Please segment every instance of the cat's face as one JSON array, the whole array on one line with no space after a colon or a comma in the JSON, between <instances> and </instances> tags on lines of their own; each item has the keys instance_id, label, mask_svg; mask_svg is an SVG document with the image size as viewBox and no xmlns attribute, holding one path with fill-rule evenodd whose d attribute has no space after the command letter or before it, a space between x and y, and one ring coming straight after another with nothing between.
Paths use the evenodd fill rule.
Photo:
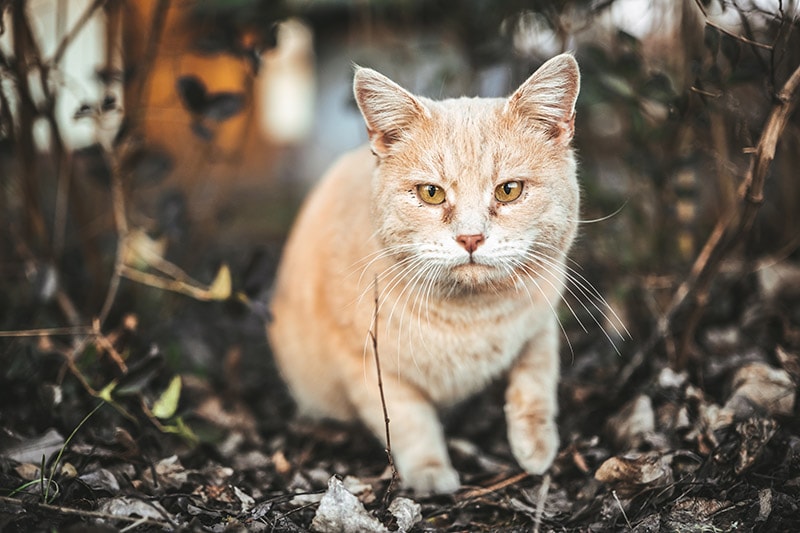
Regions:
<instances>
[{"instance_id":1,"label":"cat's face","mask_svg":"<svg viewBox=\"0 0 800 533\"><path fill-rule=\"evenodd\" d=\"M379 160L373 186L372 210L381 244L401 262L395 273L421 286L454 291L501 288L530 278L556 280L560 278L560 259L572 243L578 218L578 188L575 176L575 160L570 145L579 79L576 62L569 56L558 56L542 67L508 99L462 99L437 102L413 96L376 72L362 69L356 73L355 94L370 131L371 145Z\"/></svg>"}]
</instances>

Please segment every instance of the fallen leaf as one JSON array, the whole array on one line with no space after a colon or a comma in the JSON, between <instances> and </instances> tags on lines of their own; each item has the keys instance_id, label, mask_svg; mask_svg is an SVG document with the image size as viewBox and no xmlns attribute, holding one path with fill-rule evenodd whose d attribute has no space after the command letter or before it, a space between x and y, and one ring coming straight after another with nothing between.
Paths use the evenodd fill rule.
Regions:
<instances>
[{"instance_id":1,"label":"fallen leaf","mask_svg":"<svg viewBox=\"0 0 800 533\"><path fill-rule=\"evenodd\" d=\"M334 476L329 479L328 489L320 501L319 506L311 524L311 529L318 533L388 533L388 529L373 516L367 512L363 505L356 496L347 491L342 481Z\"/></svg>"},{"instance_id":2,"label":"fallen leaf","mask_svg":"<svg viewBox=\"0 0 800 533\"><path fill-rule=\"evenodd\" d=\"M654 452L650 453L611 457L602 464L595 473L595 479L609 485L623 497L628 498L635 496L645 491L650 491L666 487L672 483L673 477L671 466L672 455L664 455Z\"/></svg>"},{"instance_id":3,"label":"fallen leaf","mask_svg":"<svg viewBox=\"0 0 800 533\"><path fill-rule=\"evenodd\" d=\"M175 375L166 389L153 405L152 410L153 415L160 419L166 419L172 417L175 413L177 409L181 392L181 379L179 375Z\"/></svg>"},{"instance_id":4,"label":"fallen leaf","mask_svg":"<svg viewBox=\"0 0 800 533\"><path fill-rule=\"evenodd\" d=\"M50 428L42 435L23 440L21 438L18 443L6 447L0 451L0 456L6 457L20 463L32 463L37 464L41 462L43 456L48 457L58 452L65 445L65 440L57 430Z\"/></svg>"},{"instance_id":5,"label":"fallen leaf","mask_svg":"<svg viewBox=\"0 0 800 533\"><path fill-rule=\"evenodd\" d=\"M606 428L616 446L622 450L629 450L637 448L645 439L648 434L652 434L655 430L655 416L651 399L643 393L627 404L614 416L607 421Z\"/></svg>"},{"instance_id":6,"label":"fallen leaf","mask_svg":"<svg viewBox=\"0 0 800 533\"><path fill-rule=\"evenodd\" d=\"M740 419L757 413L769 416L791 416L794 410L796 388L788 372L763 363L752 363L741 368L735 373L732 379L732 393L723 408L733 413L734 418Z\"/></svg>"},{"instance_id":7,"label":"fallen leaf","mask_svg":"<svg viewBox=\"0 0 800 533\"><path fill-rule=\"evenodd\" d=\"M79 476L80 480L93 490L98 491L102 490L112 494L118 493L120 489L120 486L116 478L109 470L102 468L96 470L83 475Z\"/></svg>"},{"instance_id":8,"label":"fallen leaf","mask_svg":"<svg viewBox=\"0 0 800 533\"><path fill-rule=\"evenodd\" d=\"M410 499L402 497L398 497L393 500L388 509L391 514L395 517L397 524L399 533L404 533L408 531L417 523L422 520L421 507L419 504Z\"/></svg>"},{"instance_id":9,"label":"fallen leaf","mask_svg":"<svg viewBox=\"0 0 800 533\"><path fill-rule=\"evenodd\" d=\"M123 496L106 500L100 505L99 511L109 515L130 517L137 516L142 518L163 521L169 514L158 501L145 501L130 497Z\"/></svg>"},{"instance_id":10,"label":"fallen leaf","mask_svg":"<svg viewBox=\"0 0 800 533\"><path fill-rule=\"evenodd\" d=\"M734 469L737 474L740 474L751 467L757 460L760 456L764 448L775 433L777 429L777 423L771 419L755 418L751 418L747 420L736 424L736 431L739 435L741 440Z\"/></svg>"}]
</instances>

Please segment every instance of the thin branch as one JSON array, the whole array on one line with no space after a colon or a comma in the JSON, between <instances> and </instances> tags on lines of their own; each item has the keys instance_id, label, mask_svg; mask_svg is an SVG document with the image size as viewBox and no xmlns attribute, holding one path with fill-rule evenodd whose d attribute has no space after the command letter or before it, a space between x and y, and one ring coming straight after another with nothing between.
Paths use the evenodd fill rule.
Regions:
<instances>
[{"instance_id":1,"label":"thin branch","mask_svg":"<svg viewBox=\"0 0 800 533\"><path fill-rule=\"evenodd\" d=\"M391 439L389 427L390 420L386 404L383 385L378 348L378 318L379 300L378 281L376 276L374 282L374 305L373 326L369 333L371 339L377 374L379 392L384 419L386 444L386 452L391 473L391 478L389 484L383 497L383 506L387 509L392 490L398 479L399 475L393 460L391 446Z\"/></svg>"},{"instance_id":2,"label":"thin branch","mask_svg":"<svg viewBox=\"0 0 800 533\"><path fill-rule=\"evenodd\" d=\"M91 326L77 326L75 327L47 328L25 330L5 331L0 331L0 337L35 337L56 336L91 335L95 334Z\"/></svg>"},{"instance_id":3,"label":"thin branch","mask_svg":"<svg viewBox=\"0 0 800 533\"><path fill-rule=\"evenodd\" d=\"M126 218L123 187L119 165L114 165L111 178L112 206L115 223L117 231L117 251L116 251L114 268L104 303L98 316L98 319L101 327L107 318L116 296L122 276L128 231L127 218Z\"/></svg>"},{"instance_id":4,"label":"thin branch","mask_svg":"<svg viewBox=\"0 0 800 533\"><path fill-rule=\"evenodd\" d=\"M128 228L125 204L125 192L121 173L120 156L113 157L111 183L113 213L118 236L114 268L106 297L98 317L101 328L107 318L117 294L123 271L126 240L128 233ZM159 0L154 11L148 37L146 50L139 73L137 96L138 101L129 104L128 109L139 109L144 99L144 91L158 48L165 23L166 13L169 6L169 0ZM138 116L129 115L130 123L136 123Z\"/></svg>"},{"instance_id":5,"label":"thin branch","mask_svg":"<svg viewBox=\"0 0 800 533\"><path fill-rule=\"evenodd\" d=\"M54 505L36 502L28 503L12 497L0 496L0 502L12 506L17 506L24 510L32 508L39 511L47 511L61 515L74 516L85 518L92 518L110 521L118 521L163 527L172 528L178 526L171 520L167 519L160 521L150 518L141 518L137 516L129 516L105 513L101 512Z\"/></svg>"},{"instance_id":6,"label":"thin branch","mask_svg":"<svg viewBox=\"0 0 800 533\"><path fill-rule=\"evenodd\" d=\"M463 494L458 497L459 501L463 501L475 499L501 490L516 484L530 476L530 474L526 472L521 472L507 478L505 478L487 487L483 487L471 490Z\"/></svg>"},{"instance_id":7,"label":"thin branch","mask_svg":"<svg viewBox=\"0 0 800 533\"><path fill-rule=\"evenodd\" d=\"M81 16L72 28L64 37L59 44L55 52L51 61L53 65L57 65L62 58L68 47L80 32L93 15L95 11L106 3L106 0L95 0L82 14Z\"/></svg>"},{"instance_id":8,"label":"thin branch","mask_svg":"<svg viewBox=\"0 0 800 533\"><path fill-rule=\"evenodd\" d=\"M744 36L735 33L715 23L709 19L706 11L700 0L695 0L695 3L701 12L703 16L706 25L707 25L734 39L752 46L772 51L774 47L770 44L766 44L752 40Z\"/></svg>"},{"instance_id":9,"label":"thin branch","mask_svg":"<svg viewBox=\"0 0 800 533\"><path fill-rule=\"evenodd\" d=\"M773 50L773 45L767 44L752 40L744 36L735 33L707 19L705 21L706 25L716 29L722 33L742 42L749 45L767 50Z\"/></svg>"}]
</instances>

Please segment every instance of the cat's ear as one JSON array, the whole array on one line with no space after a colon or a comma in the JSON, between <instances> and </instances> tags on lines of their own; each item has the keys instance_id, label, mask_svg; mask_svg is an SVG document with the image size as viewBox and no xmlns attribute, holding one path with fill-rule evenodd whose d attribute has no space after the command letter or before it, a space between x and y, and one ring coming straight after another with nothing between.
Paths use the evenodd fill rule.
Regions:
<instances>
[{"instance_id":1,"label":"cat's ear","mask_svg":"<svg viewBox=\"0 0 800 533\"><path fill-rule=\"evenodd\" d=\"M542 127L552 139L565 144L570 142L574 133L575 106L580 86L580 75L577 62L571 54L561 54L547 61L535 72L509 97L505 111L513 113L523 120L528 120L538 127Z\"/></svg>"},{"instance_id":2,"label":"cat's ear","mask_svg":"<svg viewBox=\"0 0 800 533\"><path fill-rule=\"evenodd\" d=\"M414 122L428 116L429 112L422 103L410 93L383 75L371 69L356 67L354 79L354 96L366 123L371 145L376 154L380 156L385 155L393 143L397 141L408 127Z\"/></svg>"}]
</instances>

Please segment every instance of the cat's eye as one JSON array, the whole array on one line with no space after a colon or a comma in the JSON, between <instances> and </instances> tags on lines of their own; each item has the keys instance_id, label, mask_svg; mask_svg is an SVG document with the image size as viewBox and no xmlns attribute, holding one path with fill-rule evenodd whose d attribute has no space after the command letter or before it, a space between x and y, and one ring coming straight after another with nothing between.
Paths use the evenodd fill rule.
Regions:
<instances>
[{"instance_id":1,"label":"cat's eye","mask_svg":"<svg viewBox=\"0 0 800 533\"><path fill-rule=\"evenodd\" d=\"M436 205L442 204L445 200L445 192L441 187L430 184L417 185L417 193L421 200L427 204Z\"/></svg>"},{"instance_id":2,"label":"cat's eye","mask_svg":"<svg viewBox=\"0 0 800 533\"><path fill-rule=\"evenodd\" d=\"M498 185L495 189L495 197L499 202L506 203L511 202L519 198L522 192L523 186L522 182L518 181L510 181Z\"/></svg>"}]
</instances>

